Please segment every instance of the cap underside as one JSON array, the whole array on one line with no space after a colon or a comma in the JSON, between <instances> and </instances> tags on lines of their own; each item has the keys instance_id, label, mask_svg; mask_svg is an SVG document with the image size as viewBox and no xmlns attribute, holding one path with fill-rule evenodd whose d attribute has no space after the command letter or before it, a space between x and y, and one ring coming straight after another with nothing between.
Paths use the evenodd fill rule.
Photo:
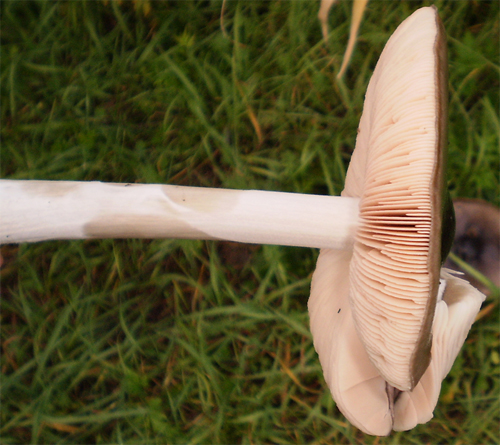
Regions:
<instances>
[{"instance_id":1,"label":"cap underside","mask_svg":"<svg viewBox=\"0 0 500 445\"><path fill-rule=\"evenodd\" d=\"M434 26L414 26L424 13L437 17L434 8L424 8L416 12L396 30L383 51L368 87L355 150L347 175L343 196L360 197L360 227L357 234L350 270L350 300L357 330L373 363L389 384L403 391L411 390L415 386L428 365L430 358L432 321L435 308L440 266L441 202L444 164L444 118L440 116L444 109L445 84L438 73L446 59L441 54L444 43L441 25L436 18L427 21Z\"/></svg>"}]
</instances>

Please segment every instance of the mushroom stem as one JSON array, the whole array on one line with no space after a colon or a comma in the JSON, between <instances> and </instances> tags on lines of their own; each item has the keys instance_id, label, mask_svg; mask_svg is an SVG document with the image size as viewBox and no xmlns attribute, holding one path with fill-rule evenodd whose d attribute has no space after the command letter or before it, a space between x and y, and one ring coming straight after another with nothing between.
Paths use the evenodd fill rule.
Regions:
<instances>
[{"instance_id":1,"label":"mushroom stem","mask_svg":"<svg viewBox=\"0 0 500 445\"><path fill-rule=\"evenodd\" d=\"M126 238L172 238L235 241L240 242L322 248L348 249L352 247L358 220L358 199L341 197L249 190L235 190L152 184L125 184L93 182L19 180L0 180L0 206L2 213L0 224L0 244L63 239Z\"/></svg>"}]
</instances>

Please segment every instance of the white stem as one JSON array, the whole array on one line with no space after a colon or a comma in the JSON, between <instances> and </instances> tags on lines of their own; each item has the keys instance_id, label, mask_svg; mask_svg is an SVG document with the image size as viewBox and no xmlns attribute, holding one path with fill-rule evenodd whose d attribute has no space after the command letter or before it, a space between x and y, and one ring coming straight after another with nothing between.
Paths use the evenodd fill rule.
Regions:
<instances>
[{"instance_id":1,"label":"white stem","mask_svg":"<svg viewBox=\"0 0 500 445\"><path fill-rule=\"evenodd\" d=\"M154 184L148 185L92 182L0 180L0 244L49 240L103 238L173 238L215 240L226 240L249 243L325 248L347 249L351 247L358 220L358 199L266 191L217 189Z\"/></svg>"}]
</instances>

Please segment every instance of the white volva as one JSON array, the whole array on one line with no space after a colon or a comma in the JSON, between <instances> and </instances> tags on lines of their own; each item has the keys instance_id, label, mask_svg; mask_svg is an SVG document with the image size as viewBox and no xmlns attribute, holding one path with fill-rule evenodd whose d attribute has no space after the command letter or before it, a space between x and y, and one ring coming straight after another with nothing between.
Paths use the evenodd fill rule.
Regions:
<instances>
[{"instance_id":1,"label":"white volva","mask_svg":"<svg viewBox=\"0 0 500 445\"><path fill-rule=\"evenodd\" d=\"M467 282L443 270L441 276L445 286L442 298L437 304L432 330L433 335L432 358L429 366L417 385L411 392L401 392L393 404L388 400L387 383L372 363L356 330L349 301L349 264L352 252L323 249L320 254L312 281L311 296L308 304L315 347L318 353L326 381L339 409L353 425L368 434L382 436L387 435L393 430L408 430L431 419L438 400L442 382L451 368L464 342L485 297Z\"/></svg>"}]
</instances>

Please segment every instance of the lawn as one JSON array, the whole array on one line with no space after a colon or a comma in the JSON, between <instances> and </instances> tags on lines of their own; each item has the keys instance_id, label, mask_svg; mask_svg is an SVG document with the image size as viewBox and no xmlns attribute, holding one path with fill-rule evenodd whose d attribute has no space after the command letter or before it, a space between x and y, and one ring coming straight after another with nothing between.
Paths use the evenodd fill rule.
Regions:
<instances>
[{"instance_id":1,"label":"lawn","mask_svg":"<svg viewBox=\"0 0 500 445\"><path fill-rule=\"evenodd\" d=\"M53 179L175 184L339 195L354 143L367 83L383 46L398 24L420 6L435 3L447 29L450 65L449 182L452 197L482 198L500 206L499 105L499 3L495 1L371 1L366 10L355 52L343 81L336 80L349 32L351 2L340 2L330 13L331 34L328 44L322 41L316 1L226 1L221 30L222 1L3 1L1 5L1 177L15 179ZM410 431L381 438L367 436L351 426L337 409L326 386L308 327L307 298L318 251L313 249L183 240L94 240L2 246L1 281L1 443L184 443L485 444L500 444L499 301L491 298L484 304L490 308L476 324L444 385L433 420Z\"/></svg>"}]
</instances>

